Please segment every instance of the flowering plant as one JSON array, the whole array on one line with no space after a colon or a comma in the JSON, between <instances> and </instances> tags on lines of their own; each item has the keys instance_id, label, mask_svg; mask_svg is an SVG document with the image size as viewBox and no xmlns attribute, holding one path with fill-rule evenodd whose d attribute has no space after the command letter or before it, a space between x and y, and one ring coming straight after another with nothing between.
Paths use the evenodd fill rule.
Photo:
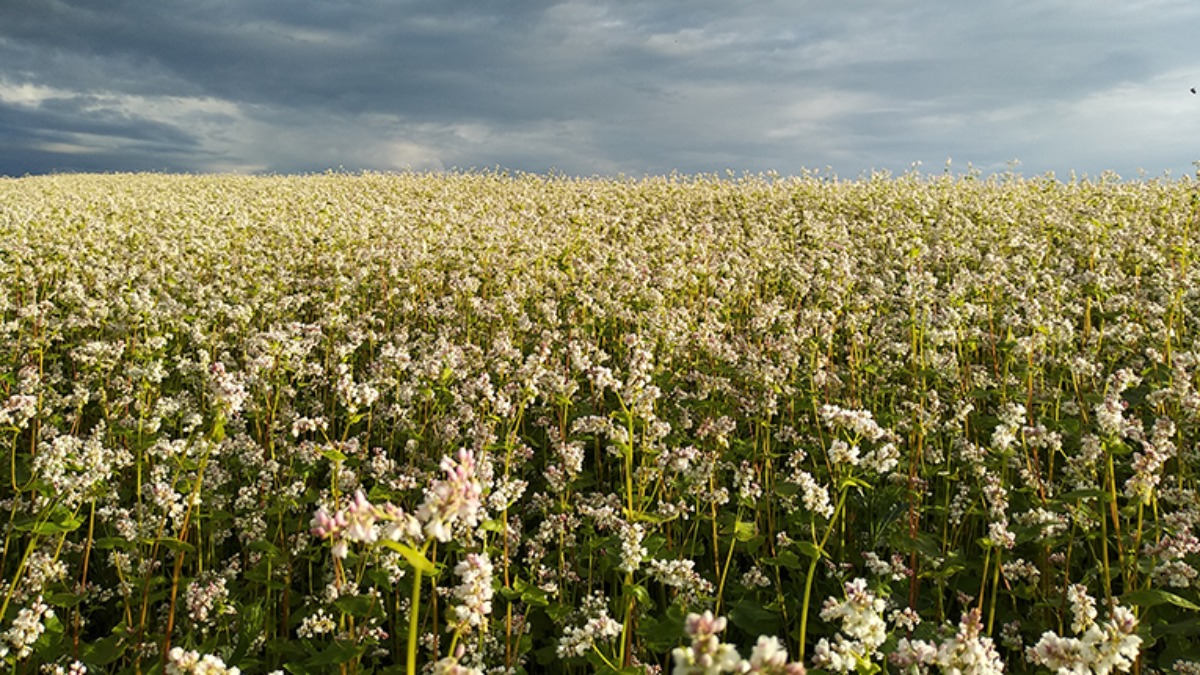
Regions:
<instances>
[{"instance_id":1,"label":"flowering plant","mask_svg":"<svg viewBox=\"0 0 1200 675\"><path fill-rule=\"evenodd\" d=\"M293 177L66 175L0 180L0 656L11 673L632 673L636 672L1191 673L1200 649L1200 358L1199 207L1195 182L964 176L661 177L633 181L497 174L366 174Z\"/></svg>"}]
</instances>

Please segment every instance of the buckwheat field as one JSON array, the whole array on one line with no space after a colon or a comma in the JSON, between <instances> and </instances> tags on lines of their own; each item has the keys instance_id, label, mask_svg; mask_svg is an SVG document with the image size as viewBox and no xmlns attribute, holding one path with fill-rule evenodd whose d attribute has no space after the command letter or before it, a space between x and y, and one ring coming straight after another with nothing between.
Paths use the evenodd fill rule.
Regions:
<instances>
[{"instance_id":1,"label":"buckwheat field","mask_svg":"<svg viewBox=\"0 0 1200 675\"><path fill-rule=\"evenodd\" d=\"M0 180L0 649L6 672L159 674L484 673L946 673L1200 673L1200 387L1200 184L1195 181L926 176L589 179L492 173L314 175L299 177L63 175Z\"/></svg>"}]
</instances>

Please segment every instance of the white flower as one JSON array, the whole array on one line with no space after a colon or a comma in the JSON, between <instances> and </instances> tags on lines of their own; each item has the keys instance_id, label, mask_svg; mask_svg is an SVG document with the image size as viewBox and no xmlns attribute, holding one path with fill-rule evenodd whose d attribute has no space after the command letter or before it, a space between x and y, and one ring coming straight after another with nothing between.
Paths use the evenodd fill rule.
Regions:
<instances>
[{"instance_id":1,"label":"white flower","mask_svg":"<svg viewBox=\"0 0 1200 675\"><path fill-rule=\"evenodd\" d=\"M841 620L841 633L851 640L861 643L866 652L871 652L886 640L886 624L881 613L886 610L887 602L868 591L866 579L858 578L844 585L846 597L845 601L839 602L831 598L827 600L819 616L826 621Z\"/></svg>"},{"instance_id":2,"label":"white flower","mask_svg":"<svg viewBox=\"0 0 1200 675\"><path fill-rule=\"evenodd\" d=\"M801 470L795 473L792 480L798 482L801 489L802 501L807 509L827 519L832 517L835 510L831 503L829 493L826 487L819 484L812 475Z\"/></svg>"},{"instance_id":3,"label":"white flower","mask_svg":"<svg viewBox=\"0 0 1200 675\"><path fill-rule=\"evenodd\" d=\"M492 612L492 577L493 567L486 553L469 553L455 568L455 573L461 578L461 582L452 593L459 603L454 608L456 621L451 628L464 631L469 631L486 625L487 617Z\"/></svg>"},{"instance_id":4,"label":"white flower","mask_svg":"<svg viewBox=\"0 0 1200 675\"><path fill-rule=\"evenodd\" d=\"M1079 584L1074 584L1068 588L1067 594L1073 618L1071 628L1076 634L1081 633L1091 626L1097 616L1095 601L1087 592L1086 586Z\"/></svg>"},{"instance_id":5,"label":"white flower","mask_svg":"<svg viewBox=\"0 0 1200 675\"><path fill-rule=\"evenodd\" d=\"M623 524L621 528L621 562L617 568L624 572L633 572L637 570L644 558L648 553L647 549L641 545L644 534L644 526L636 523L632 525Z\"/></svg>"},{"instance_id":6,"label":"white flower","mask_svg":"<svg viewBox=\"0 0 1200 675\"><path fill-rule=\"evenodd\" d=\"M939 649L936 662L947 675L1004 675L1004 665L991 638L980 635L983 627L979 607L963 615L956 635L942 644Z\"/></svg>"},{"instance_id":7,"label":"white flower","mask_svg":"<svg viewBox=\"0 0 1200 675\"><path fill-rule=\"evenodd\" d=\"M168 660L165 670L166 675L240 675L240 669L236 667L229 667L218 657L211 655L201 655L195 651L186 651L179 647L173 647L168 654Z\"/></svg>"},{"instance_id":8,"label":"white flower","mask_svg":"<svg viewBox=\"0 0 1200 675\"><path fill-rule=\"evenodd\" d=\"M44 618L54 617L54 611L43 600L40 594L31 605L20 610L9 629L0 635L0 648L13 655L19 661L31 655L33 651L33 646L45 631Z\"/></svg>"},{"instance_id":9,"label":"white flower","mask_svg":"<svg viewBox=\"0 0 1200 675\"><path fill-rule=\"evenodd\" d=\"M1050 631L1044 632L1037 644L1027 650L1026 657L1029 662L1043 665L1061 675L1108 675L1113 672L1128 672L1138 656L1142 640L1136 633L1137 619L1130 610L1121 606L1114 607L1107 622L1101 625L1088 618L1095 616L1094 603L1081 586L1072 587L1069 598L1077 620L1071 625L1077 632L1083 632L1079 638L1061 637ZM1082 631L1077 626L1084 626Z\"/></svg>"},{"instance_id":10,"label":"white flower","mask_svg":"<svg viewBox=\"0 0 1200 675\"><path fill-rule=\"evenodd\" d=\"M424 524L425 534L441 542L448 542L452 536L451 528L456 521L460 521L467 527L475 527L479 521L482 505L482 488L476 476L476 465L474 455L470 450L462 449L457 453L457 459L444 457L440 466L446 475L446 479L435 483L426 493L425 499L418 509L417 516Z\"/></svg>"},{"instance_id":11,"label":"white flower","mask_svg":"<svg viewBox=\"0 0 1200 675\"><path fill-rule=\"evenodd\" d=\"M760 636L748 661L743 663L739 669L744 672L765 675L805 675L806 670L802 664L797 662L789 662L785 648L775 636Z\"/></svg>"}]
</instances>

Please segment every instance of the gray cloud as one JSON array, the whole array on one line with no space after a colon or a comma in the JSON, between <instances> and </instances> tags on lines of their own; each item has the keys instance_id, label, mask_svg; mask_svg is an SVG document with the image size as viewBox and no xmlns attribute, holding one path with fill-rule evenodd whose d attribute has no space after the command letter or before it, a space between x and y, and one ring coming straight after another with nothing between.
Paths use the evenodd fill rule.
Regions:
<instances>
[{"instance_id":1,"label":"gray cloud","mask_svg":"<svg viewBox=\"0 0 1200 675\"><path fill-rule=\"evenodd\" d=\"M1014 2L984 7L940 0L861 2L682 0L516 0L504 3L449 3L432 0L196 0L186 3L147 3L130 0L7 0L0 44L0 175L60 170L317 171L332 167L384 169L504 168L586 174L748 171L824 168L852 177L870 169L904 170L917 160L939 168L946 158L997 171L1018 158L1025 173L1113 170L1186 173L1200 156L1200 100L1186 90L1200 84L1200 65L1192 47L1200 9L1188 0Z\"/></svg>"}]
</instances>

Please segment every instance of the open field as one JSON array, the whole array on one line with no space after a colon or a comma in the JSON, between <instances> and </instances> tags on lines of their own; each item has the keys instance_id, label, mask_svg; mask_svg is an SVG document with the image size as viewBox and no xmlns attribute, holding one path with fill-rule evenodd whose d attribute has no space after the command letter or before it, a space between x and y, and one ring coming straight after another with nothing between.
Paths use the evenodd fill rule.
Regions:
<instances>
[{"instance_id":1,"label":"open field","mask_svg":"<svg viewBox=\"0 0 1200 675\"><path fill-rule=\"evenodd\" d=\"M579 179L491 174L333 174L302 177L67 175L0 181L0 571L0 650L10 672L405 673L437 661L437 672L801 672L795 663L832 672L1200 672L1200 462L1200 187L1194 180L1139 182L964 177Z\"/></svg>"}]
</instances>

